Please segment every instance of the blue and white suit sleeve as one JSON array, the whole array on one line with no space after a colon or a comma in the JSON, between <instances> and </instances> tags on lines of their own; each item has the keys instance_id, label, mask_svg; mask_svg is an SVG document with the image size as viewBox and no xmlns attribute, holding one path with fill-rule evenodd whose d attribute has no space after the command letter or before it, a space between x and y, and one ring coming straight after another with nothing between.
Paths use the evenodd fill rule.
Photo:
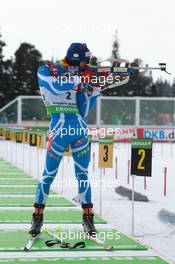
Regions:
<instances>
[{"instance_id":1,"label":"blue and white suit sleeve","mask_svg":"<svg viewBox=\"0 0 175 264\"><path fill-rule=\"evenodd\" d=\"M51 75L49 67L47 65L44 65L40 66L37 73L39 85L41 89L43 88L49 90L52 94L57 95L59 95L64 93L67 91L74 89L79 83L79 82L78 78L71 79L71 80L65 77L61 76L60 76L57 78L56 78Z\"/></svg>"},{"instance_id":2,"label":"blue and white suit sleeve","mask_svg":"<svg viewBox=\"0 0 175 264\"><path fill-rule=\"evenodd\" d=\"M88 116L88 115L93 109L95 105L97 98L100 94L100 91L94 89L91 95L90 96L86 93L88 92L79 92L77 95L77 103L81 116L86 119Z\"/></svg>"}]
</instances>

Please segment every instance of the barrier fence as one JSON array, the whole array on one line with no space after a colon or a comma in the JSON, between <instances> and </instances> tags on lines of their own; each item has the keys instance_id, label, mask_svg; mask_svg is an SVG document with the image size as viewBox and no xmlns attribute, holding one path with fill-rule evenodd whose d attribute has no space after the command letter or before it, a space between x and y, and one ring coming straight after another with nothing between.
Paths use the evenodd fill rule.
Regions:
<instances>
[{"instance_id":1,"label":"barrier fence","mask_svg":"<svg viewBox=\"0 0 175 264\"><path fill-rule=\"evenodd\" d=\"M97 101L95 109L89 115L88 122L89 126L102 127L160 127L158 128L173 127L175 124L175 98L163 97L120 97L100 96ZM20 96L15 99L2 108L0 110L0 124L10 124L38 126L49 125L49 118L47 115L45 107L41 99L41 96Z\"/></svg>"}]
</instances>

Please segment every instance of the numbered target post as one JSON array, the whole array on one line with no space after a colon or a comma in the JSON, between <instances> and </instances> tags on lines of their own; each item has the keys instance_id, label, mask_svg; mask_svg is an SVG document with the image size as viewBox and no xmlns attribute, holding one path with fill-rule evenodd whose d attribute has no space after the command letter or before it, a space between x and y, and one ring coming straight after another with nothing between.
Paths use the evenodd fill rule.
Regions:
<instances>
[{"instance_id":1,"label":"numbered target post","mask_svg":"<svg viewBox=\"0 0 175 264\"><path fill-rule=\"evenodd\" d=\"M16 142L18 143L22 143L23 132L21 131L16 131Z\"/></svg>"},{"instance_id":2,"label":"numbered target post","mask_svg":"<svg viewBox=\"0 0 175 264\"><path fill-rule=\"evenodd\" d=\"M0 128L0 137L3 137L3 128Z\"/></svg>"},{"instance_id":3,"label":"numbered target post","mask_svg":"<svg viewBox=\"0 0 175 264\"><path fill-rule=\"evenodd\" d=\"M5 141L6 133L5 129L4 128L2 132L3 134L3 138Z\"/></svg>"},{"instance_id":4,"label":"numbered target post","mask_svg":"<svg viewBox=\"0 0 175 264\"><path fill-rule=\"evenodd\" d=\"M45 133L37 133L37 137L36 142L37 149L42 149L46 147L46 137Z\"/></svg>"},{"instance_id":5,"label":"numbered target post","mask_svg":"<svg viewBox=\"0 0 175 264\"><path fill-rule=\"evenodd\" d=\"M107 137L99 138L99 159L98 166L100 169L100 200L100 211L99 213L101 217L102 215L102 169L109 168L113 168L113 137L111 136L105 136Z\"/></svg>"},{"instance_id":6,"label":"numbered target post","mask_svg":"<svg viewBox=\"0 0 175 264\"><path fill-rule=\"evenodd\" d=\"M30 134L30 142L29 140L30 146L37 146L37 133L33 133L35 132L31 133Z\"/></svg>"},{"instance_id":7,"label":"numbered target post","mask_svg":"<svg viewBox=\"0 0 175 264\"><path fill-rule=\"evenodd\" d=\"M11 140L11 134L10 130L6 130L6 132L5 137L6 135L6 140L9 140L7 141Z\"/></svg>"},{"instance_id":8,"label":"numbered target post","mask_svg":"<svg viewBox=\"0 0 175 264\"><path fill-rule=\"evenodd\" d=\"M35 147L37 146L37 132L31 131L30 130L29 141L29 145L31 146L29 149L29 174L33 173L32 172L32 151L33 151L31 147ZM38 172L38 169L37 170Z\"/></svg>"},{"instance_id":9,"label":"numbered target post","mask_svg":"<svg viewBox=\"0 0 175 264\"><path fill-rule=\"evenodd\" d=\"M140 138L138 139L132 139L131 148L132 146L131 157L131 175L142 176L151 177L152 165L152 139L145 139Z\"/></svg>"},{"instance_id":10,"label":"numbered target post","mask_svg":"<svg viewBox=\"0 0 175 264\"><path fill-rule=\"evenodd\" d=\"M109 136L105 136L107 137L101 138L99 140L99 162L98 164L99 168L112 168L113 166L113 137Z\"/></svg>"},{"instance_id":11,"label":"numbered target post","mask_svg":"<svg viewBox=\"0 0 175 264\"><path fill-rule=\"evenodd\" d=\"M39 167L40 161L39 154L41 149L44 149L46 146L46 133L44 132L37 132L36 135L36 139L37 155L37 177L39 180L40 172Z\"/></svg>"},{"instance_id":12,"label":"numbered target post","mask_svg":"<svg viewBox=\"0 0 175 264\"><path fill-rule=\"evenodd\" d=\"M145 180L146 178L144 177L151 177L152 173L152 139L146 139L142 138L136 139L138 138L133 138L131 144L131 166L132 186L132 218L131 222L132 226L132 236L134 236L134 205L135 181L135 177L138 176L143 176Z\"/></svg>"},{"instance_id":13,"label":"numbered target post","mask_svg":"<svg viewBox=\"0 0 175 264\"><path fill-rule=\"evenodd\" d=\"M29 132L25 131L23 132L22 143L25 144L29 144L30 139L30 135Z\"/></svg>"},{"instance_id":14,"label":"numbered target post","mask_svg":"<svg viewBox=\"0 0 175 264\"><path fill-rule=\"evenodd\" d=\"M11 131L11 141L15 142L16 140L16 132L15 131Z\"/></svg>"}]
</instances>

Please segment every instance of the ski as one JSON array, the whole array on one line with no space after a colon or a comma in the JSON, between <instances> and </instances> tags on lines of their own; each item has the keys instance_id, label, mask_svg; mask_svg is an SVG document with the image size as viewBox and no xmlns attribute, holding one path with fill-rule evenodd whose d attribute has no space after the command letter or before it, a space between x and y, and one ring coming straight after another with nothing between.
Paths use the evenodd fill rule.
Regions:
<instances>
[{"instance_id":1,"label":"ski","mask_svg":"<svg viewBox=\"0 0 175 264\"><path fill-rule=\"evenodd\" d=\"M38 235L33 237L31 236L28 241L25 247L24 246L24 251L29 251L37 240L39 239L40 234Z\"/></svg>"},{"instance_id":2,"label":"ski","mask_svg":"<svg viewBox=\"0 0 175 264\"><path fill-rule=\"evenodd\" d=\"M106 250L110 250L109 251L113 249L113 246L109 245L103 241L97 238L97 235L93 236L91 236L87 233L85 233L87 239L91 240L92 241L101 247Z\"/></svg>"}]
</instances>

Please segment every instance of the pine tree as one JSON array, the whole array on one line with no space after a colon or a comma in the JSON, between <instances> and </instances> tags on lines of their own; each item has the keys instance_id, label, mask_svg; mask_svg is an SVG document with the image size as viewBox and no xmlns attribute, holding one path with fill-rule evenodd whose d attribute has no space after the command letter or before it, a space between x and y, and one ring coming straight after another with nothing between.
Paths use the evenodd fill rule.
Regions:
<instances>
[{"instance_id":1,"label":"pine tree","mask_svg":"<svg viewBox=\"0 0 175 264\"><path fill-rule=\"evenodd\" d=\"M118 36L118 31L116 30L115 32L113 45L112 46L112 52L111 59L119 59L120 58L119 51L119 46L120 48Z\"/></svg>"},{"instance_id":2,"label":"pine tree","mask_svg":"<svg viewBox=\"0 0 175 264\"><path fill-rule=\"evenodd\" d=\"M42 56L40 52L36 49L35 50L35 46L28 43L22 43L18 49L15 53L14 66L14 72L13 79L14 85L13 83L14 91L15 95L35 95L39 94L38 84L37 75L37 70L42 60Z\"/></svg>"},{"instance_id":3,"label":"pine tree","mask_svg":"<svg viewBox=\"0 0 175 264\"><path fill-rule=\"evenodd\" d=\"M152 73L149 71L142 71L138 70L130 77L130 81L129 82L124 88L126 95L131 96L151 96L152 92L152 88L153 82ZM143 63L141 59L137 58L130 64L130 65L134 67L138 67L143 66ZM147 64L146 66L148 66Z\"/></svg>"},{"instance_id":4,"label":"pine tree","mask_svg":"<svg viewBox=\"0 0 175 264\"><path fill-rule=\"evenodd\" d=\"M3 61L3 72L2 79L4 86L3 96L4 95L3 105L7 104L9 102L14 99L14 92L12 87L13 71L13 63L12 59L8 59L8 60Z\"/></svg>"},{"instance_id":5,"label":"pine tree","mask_svg":"<svg viewBox=\"0 0 175 264\"><path fill-rule=\"evenodd\" d=\"M5 42L1 40L1 36L2 37L0 33L0 62L4 61L3 60L4 55L3 54L3 49L6 45L6 43Z\"/></svg>"},{"instance_id":6,"label":"pine tree","mask_svg":"<svg viewBox=\"0 0 175 264\"><path fill-rule=\"evenodd\" d=\"M172 96L175 97L175 78L173 79L172 88Z\"/></svg>"},{"instance_id":7,"label":"pine tree","mask_svg":"<svg viewBox=\"0 0 175 264\"><path fill-rule=\"evenodd\" d=\"M162 78L160 78L155 82L154 86L155 85L158 95L159 96L163 96L170 97L174 96L174 84L170 85L170 83L166 80L162 80Z\"/></svg>"},{"instance_id":8,"label":"pine tree","mask_svg":"<svg viewBox=\"0 0 175 264\"><path fill-rule=\"evenodd\" d=\"M2 39L1 41L1 33L0 35L0 108L2 108L6 102L7 100L6 93L7 89L8 89L6 81L5 83L5 78L4 78L6 73L4 72L6 71L3 58L4 58L3 52L3 48L7 45L6 44Z\"/></svg>"}]
</instances>

